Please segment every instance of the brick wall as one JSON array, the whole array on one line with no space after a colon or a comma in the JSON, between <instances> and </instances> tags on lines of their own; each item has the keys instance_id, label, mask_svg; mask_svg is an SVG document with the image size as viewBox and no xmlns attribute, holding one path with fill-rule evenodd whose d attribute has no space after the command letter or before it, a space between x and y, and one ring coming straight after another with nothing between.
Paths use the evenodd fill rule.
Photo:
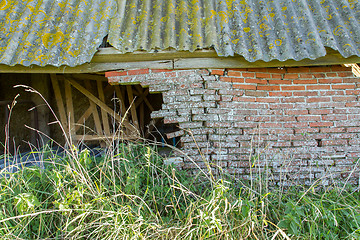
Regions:
<instances>
[{"instance_id":1,"label":"brick wall","mask_svg":"<svg viewBox=\"0 0 360 240\"><path fill-rule=\"evenodd\" d=\"M215 171L224 171L247 179L255 176L260 172L266 172L268 178L276 183L287 184L310 183L319 178L323 184L327 184L334 179L356 183L359 177L359 169L356 161L360 154L360 79L353 76L351 69L339 66L328 67L313 67L237 69L185 70L151 70L147 69L112 72L106 74L111 84L140 84L144 87L149 87L151 92L162 92L164 103L161 110L152 113L152 118L164 118L164 123L178 123L182 130L169 136L181 136L182 151L190 157L184 158L182 168L197 170L197 165L206 169L208 162Z\"/></svg>"}]
</instances>

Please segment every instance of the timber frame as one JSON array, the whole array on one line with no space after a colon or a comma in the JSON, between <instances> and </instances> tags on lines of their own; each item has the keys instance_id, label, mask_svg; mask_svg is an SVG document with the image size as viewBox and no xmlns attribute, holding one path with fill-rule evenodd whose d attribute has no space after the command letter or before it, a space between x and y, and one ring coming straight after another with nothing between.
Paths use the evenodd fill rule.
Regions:
<instances>
[{"instance_id":1,"label":"timber frame","mask_svg":"<svg viewBox=\"0 0 360 240\"><path fill-rule=\"evenodd\" d=\"M0 73L92 73L119 70L124 70L141 68L164 69L183 69L212 68L251 68L274 67L314 66L325 65L332 65L358 63L360 62L360 57L354 56L347 58L342 57L337 51L327 48L327 55L316 60L306 59L300 61L288 60L283 62L276 60L268 62L261 61L251 62L246 61L243 57L239 56L231 57L219 57L214 50L199 50L192 52L179 52L175 50L171 50L152 52L139 51L131 53L122 54L112 46L108 48L101 48L94 56L90 63L86 63L76 67L60 66L62 67L47 66L43 67L37 66L26 67L21 65L11 66L0 64Z\"/></svg>"}]
</instances>

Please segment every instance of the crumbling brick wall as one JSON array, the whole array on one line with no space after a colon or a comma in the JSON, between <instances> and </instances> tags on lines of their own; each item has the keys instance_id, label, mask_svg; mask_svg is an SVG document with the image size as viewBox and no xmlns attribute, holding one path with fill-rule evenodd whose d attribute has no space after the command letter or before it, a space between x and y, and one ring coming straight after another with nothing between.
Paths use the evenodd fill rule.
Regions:
<instances>
[{"instance_id":1,"label":"crumbling brick wall","mask_svg":"<svg viewBox=\"0 0 360 240\"><path fill-rule=\"evenodd\" d=\"M160 92L164 95L162 110L151 113L152 118L164 118L164 123L178 123L181 130L168 137L181 136L182 149L192 160L185 158L182 167L186 169L197 169L197 165L205 169L209 166L219 171L224 171L247 179L267 170L267 177L277 183L281 181L288 184L295 183L310 184L315 179L321 179L324 184L334 179L356 183L359 177L359 169L356 161L360 156L360 79L353 76L351 69L339 66L323 67L263 68L243 69L181 70L151 70L147 69L111 72L106 73L110 84L140 84L144 87L149 87L151 92Z\"/></svg>"}]
</instances>

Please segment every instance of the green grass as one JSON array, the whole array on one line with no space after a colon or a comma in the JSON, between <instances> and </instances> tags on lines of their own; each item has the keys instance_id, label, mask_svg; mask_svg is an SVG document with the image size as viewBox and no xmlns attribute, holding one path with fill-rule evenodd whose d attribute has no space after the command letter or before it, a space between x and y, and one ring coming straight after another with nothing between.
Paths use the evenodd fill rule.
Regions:
<instances>
[{"instance_id":1,"label":"green grass","mask_svg":"<svg viewBox=\"0 0 360 240\"><path fill-rule=\"evenodd\" d=\"M210 178L201 174L190 176L187 172L179 171L173 166L166 166L153 147L141 144L120 144L115 150L110 148L106 157L92 158L87 149L81 152L71 148L63 158L54 155L46 146L43 151L45 170L35 167L27 168L0 179L0 235L2 239L248 239L360 239L360 195L358 191L351 192L351 188L339 189L335 187L314 190L303 187L290 187L285 190L278 188L268 188L265 179L255 181L250 184L227 177Z\"/></svg>"}]
</instances>

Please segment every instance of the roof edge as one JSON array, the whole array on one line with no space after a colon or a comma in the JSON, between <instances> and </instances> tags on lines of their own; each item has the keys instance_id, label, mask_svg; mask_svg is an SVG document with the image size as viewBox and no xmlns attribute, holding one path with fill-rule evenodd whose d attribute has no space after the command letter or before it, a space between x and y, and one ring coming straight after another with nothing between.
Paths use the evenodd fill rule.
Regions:
<instances>
[{"instance_id":1,"label":"roof edge","mask_svg":"<svg viewBox=\"0 0 360 240\"><path fill-rule=\"evenodd\" d=\"M114 48L103 48L98 51L90 62L76 67L62 66L58 67L50 66L41 67L37 66L26 67L21 65L11 66L0 64L0 73L81 73L102 72L116 70L121 70L142 68L165 69L177 69L214 68L248 68L271 67L284 67L307 66L335 65L356 63L360 63L360 57L354 56L347 58L342 57L340 53L327 47L327 55L314 60L308 59L304 59L299 61L289 60L283 62L276 60L268 62L261 61L249 62L243 57L239 56L229 57L222 57L218 56L215 50L199 50L192 52L185 51L183 52L174 50L150 52L140 51L123 54Z\"/></svg>"}]
</instances>

